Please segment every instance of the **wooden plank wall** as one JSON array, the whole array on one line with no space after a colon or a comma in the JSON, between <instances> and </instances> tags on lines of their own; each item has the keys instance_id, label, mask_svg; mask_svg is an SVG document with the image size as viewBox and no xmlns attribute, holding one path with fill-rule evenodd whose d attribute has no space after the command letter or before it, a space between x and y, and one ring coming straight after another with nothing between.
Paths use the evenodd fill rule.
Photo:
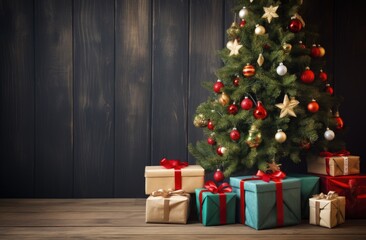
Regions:
<instances>
[{"instance_id":1,"label":"wooden plank wall","mask_svg":"<svg viewBox=\"0 0 366 240\"><path fill-rule=\"evenodd\" d=\"M215 71L222 64L216 53L228 42L224 33L234 19L230 10L234 0L46 0L1 0L0 5L1 48L0 55L0 114L1 124L0 169L0 197L144 197L144 166L158 164L162 157L187 160L192 164L196 161L187 151L187 144L202 138L202 131L193 126L192 121L197 105L211 94L200 86L202 81L216 81ZM362 5L343 4L329 0L324 1L306 0L301 13L309 27L320 33L319 41L327 50L327 70L331 76L336 91L347 99L341 113L349 127L348 137L349 149L363 157L361 136L363 132L362 119L356 114L365 110L365 106L356 106L361 99L363 86L362 60L365 55L365 29L361 13Z\"/></svg>"}]
</instances>

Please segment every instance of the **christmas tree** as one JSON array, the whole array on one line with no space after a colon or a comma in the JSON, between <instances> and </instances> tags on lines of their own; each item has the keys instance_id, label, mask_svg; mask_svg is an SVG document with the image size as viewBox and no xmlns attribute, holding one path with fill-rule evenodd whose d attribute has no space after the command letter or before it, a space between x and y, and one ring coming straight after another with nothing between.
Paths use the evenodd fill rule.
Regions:
<instances>
[{"instance_id":1,"label":"christmas tree","mask_svg":"<svg viewBox=\"0 0 366 240\"><path fill-rule=\"evenodd\" d=\"M216 72L217 79L202 83L213 94L197 107L193 122L196 127L201 127L206 137L194 145L189 143L189 151L206 170L212 171L218 168L223 169L226 177L241 170L258 169L265 171L275 163L290 161L297 163L304 160L309 155L317 155L322 151L338 151L344 148L342 137L343 122L337 113L341 98L334 95L333 89L329 84L330 80L325 70L325 49L317 43L318 34L306 30L304 19L300 15L302 0L286 0L282 1L266 0L240 0L233 9L234 21L227 31L227 46L218 52L224 65Z\"/></svg>"}]
</instances>

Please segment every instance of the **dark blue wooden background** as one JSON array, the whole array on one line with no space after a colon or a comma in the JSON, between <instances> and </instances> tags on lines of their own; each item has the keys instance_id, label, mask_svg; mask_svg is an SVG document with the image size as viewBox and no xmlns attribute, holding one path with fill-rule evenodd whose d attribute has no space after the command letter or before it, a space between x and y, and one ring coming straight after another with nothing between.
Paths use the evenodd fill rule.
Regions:
<instances>
[{"instance_id":1,"label":"dark blue wooden background","mask_svg":"<svg viewBox=\"0 0 366 240\"><path fill-rule=\"evenodd\" d=\"M196 162L187 152L187 144L202 138L202 131L193 126L192 121L195 110L199 103L206 100L209 93L200 86L202 81L215 81L215 70L222 65L216 51L226 46L225 31L234 19L231 11L232 1L215 0L26 0L0 0L0 102L1 125L0 166L0 197L144 197L144 166L158 164L162 157L187 160L191 163ZM348 149L365 159L364 145L365 125L361 115L366 109L364 102L365 80L366 33L362 1L345 2L328 0L322 1L306 0L301 13L309 28L320 32L319 42L326 48L327 70L337 93L346 97L340 112L348 127Z\"/></svg>"}]
</instances>

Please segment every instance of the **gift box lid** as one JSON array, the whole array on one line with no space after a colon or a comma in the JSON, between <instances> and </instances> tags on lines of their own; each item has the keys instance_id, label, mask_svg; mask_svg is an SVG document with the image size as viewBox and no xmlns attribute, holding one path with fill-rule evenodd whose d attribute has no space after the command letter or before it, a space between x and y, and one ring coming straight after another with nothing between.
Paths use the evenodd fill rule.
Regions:
<instances>
[{"instance_id":1,"label":"gift box lid","mask_svg":"<svg viewBox=\"0 0 366 240\"><path fill-rule=\"evenodd\" d=\"M146 166L145 169L145 177L174 177L175 171L174 169L168 169L162 166ZM203 176L204 174L204 169L199 165L190 165L181 169L181 176L184 177Z\"/></svg>"},{"instance_id":2,"label":"gift box lid","mask_svg":"<svg viewBox=\"0 0 366 240\"><path fill-rule=\"evenodd\" d=\"M262 180L248 180L250 181L246 181L245 180L244 187L246 191L257 192L261 192L276 191L276 189L275 182L271 181L270 182L266 182ZM281 180L282 184L282 188L283 190L288 189L295 189L300 188L301 184L300 180L296 178L291 177L287 177ZM249 179L255 176L239 176L237 177L230 177L230 185L235 188L239 188L240 186L240 181L243 179Z\"/></svg>"}]
</instances>

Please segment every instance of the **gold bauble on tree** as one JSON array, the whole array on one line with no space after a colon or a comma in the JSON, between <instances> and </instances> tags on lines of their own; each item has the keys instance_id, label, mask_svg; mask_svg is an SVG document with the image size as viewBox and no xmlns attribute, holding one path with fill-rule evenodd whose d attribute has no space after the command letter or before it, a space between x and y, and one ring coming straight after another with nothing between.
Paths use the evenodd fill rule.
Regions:
<instances>
[{"instance_id":1,"label":"gold bauble on tree","mask_svg":"<svg viewBox=\"0 0 366 240\"><path fill-rule=\"evenodd\" d=\"M221 96L219 98L219 100L218 100L221 105L224 106L228 105L230 101L230 98L226 93L222 92Z\"/></svg>"},{"instance_id":2,"label":"gold bauble on tree","mask_svg":"<svg viewBox=\"0 0 366 240\"><path fill-rule=\"evenodd\" d=\"M257 127L253 124L250 129L249 132L249 134L246 140L247 145L251 148L255 148L259 146L259 145L262 141L262 138L261 133Z\"/></svg>"},{"instance_id":3,"label":"gold bauble on tree","mask_svg":"<svg viewBox=\"0 0 366 240\"><path fill-rule=\"evenodd\" d=\"M208 122L207 118L206 120L203 114L199 114L195 116L193 123L195 127L206 127L208 123Z\"/></svg>"},{"instance_id":4,"label":"gold bauble on tree","mask_svg":"<svg viewBox=\"0 0 366 240\"><path fill-rule=\"evenodd\" d=\"M235 39L238 35L240 32L240 30L238 24L234 21L230 27L231 28L227 29L227 33L230 39Z\"/></svg>"}]
</instances>

